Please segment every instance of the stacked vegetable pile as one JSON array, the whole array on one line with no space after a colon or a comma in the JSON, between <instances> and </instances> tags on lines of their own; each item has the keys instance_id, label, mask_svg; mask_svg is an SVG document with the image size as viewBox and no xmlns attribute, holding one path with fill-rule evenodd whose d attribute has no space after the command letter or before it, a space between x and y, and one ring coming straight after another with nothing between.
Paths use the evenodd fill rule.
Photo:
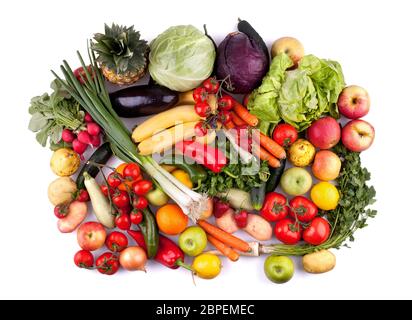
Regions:
<instances>
[{"instance_id":1,"label":"stacked vegetable pile","mask_svg":"<svg viewBox=\"0 0 412 320\"><path fill-rule=\"evenodd\" d=\"M272 282L281 283L290 280L294 272L293 261L287 256L302 256L303 269L311 273L320 273L332 270L336 262L334 254L327 249L340 247L354 240L355 231L366 226L366 220L377 212L367 207L374 202L375 189L367 184L371 175L361 164L360 153L370 147L374 138L374 128L361 118L369 112L370 100L366 90L358 86L346 86L339 62L304 54L304 48L296 38L284 37L274 42L270 53L262 39L247 21L239 20L237 32L230 33L218 47L210 36L191 26L176 26L168 29L148 44L133 27L105 26L105 32L96 34L88 47L88 64L78 52L80 65L75 71L64 61L52 84L53 93L33 98L29 110L32 116L29 126L42 146L49 145L52 150L51 169L59 177L49 185L48 195L58 221L58 230L63 233L77 232L77 239L81 250L75 254L74 261L78 267L96 270L110 276L121 268L128 270L146 270L147 260L154 260L171 269L182 267L202 278L211 279L220 274L223 256L234 263L244 256L268 255L264 267L265 274ZM136 118L150 116L138 122L131 133L121 118ZM115 169L106 164L113 154L121 161ZM95 219L90 219L88 204L90 200ZM150 76L149 84L140 84L148 72ZM88 160L83 159L90 147L94 149ZM187 256L194 257L190 265L186 260ZM350 120L338 122L341 116ZM109 93L108 82L114 89Z\"/></svg>"}]
</instances>

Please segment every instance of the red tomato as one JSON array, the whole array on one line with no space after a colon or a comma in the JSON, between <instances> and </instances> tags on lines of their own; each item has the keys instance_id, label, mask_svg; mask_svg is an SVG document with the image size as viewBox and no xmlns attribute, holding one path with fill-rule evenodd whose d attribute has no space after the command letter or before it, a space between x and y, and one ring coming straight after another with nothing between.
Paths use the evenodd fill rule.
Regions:
<instances>
[{"instance_id":1,"label":"red tomato","mask_svg":"<svg viewBox=\"0 0 412 320\"><path fill-rule=\"evenodd\" d=\"M77 79L82 85L87 81L87 77L85 71L83 67L78 67L73 73L74 75ZM91 66L88 66L87 69L89 73L90 74L91 74L93 80L94 75L93 75Z\"/></svg>"},{"instance_id":2,"label":"red tomato","mask_svg":"<svg viewBox=\"0 0 412 320\"><path fill-rule=\"evenodd\" d=\"M68 205L56 205L54 209L54 214L58 219L62 219L66 217L68 213Z\"/></svg>"},{"instance_id":3,"label":"red tomato","mask_svg":"<svg viewBox=\"0 0 412 320\"><path fill-rule=\"evenodd\" d=\"M131 225L131 221L129 215L127 214L119 214L115 219L115 223L117 227L118 228L122 230L130 230Z\"/></svg>"},{"instance_id":4,"label":"red tomato","mask_svg":"<svg viewBox=\"0 0 412 320\"><path fill-rule=\"evenodd\" d=\"M115 231L108 235L108 236L105 243L108 249L114 252L120 252L125 249L128 245L128 240L126 236L124 234L120 232Z\"/></svg>"},{"instance_id":5,"label":"red tomato","mask_svg":"<svg viewBox=\"0 0 412 320\"><path fill-rule=\"evenodd\" d=\"M288 147L296 141L298 137L298 132L292 125L284 123L276 126L273 132L273 136L272 137L275 142L284 147Z\"/></svg>"},{"instance_id":6,"label":"red tomato","mask_svg":"<svg viewBox=\"0 0 412 320\"><path fill-rule=\"evenodd\" d=\"M205 89L206 88L201 87L197 87L199 88L194 89L193 94L193 98L195 102L200 102L206 100L208 96L208 94Z\"/></svg>"},{"instance_id":7,"label":"red tomato","mask_svg":"<svg viewBox=\"0 0 412 320\"><path fill-rule=\"evenodd\" d=\"M82 189L80 190L79 190L76 200L80 201L81 202L88 202L90 199L89 195L87 191L88 190Z\"/></svg>"},{"instance_id":8,"label":"red tomato","mask_svg":"<svg viewBox=\"0 0 412 320\"><path fill-rule=\"evenodd\" d=\"M267 220L272 222L281 220L287 217L289 213L289 209L287 206L287 200L285 196L279 193L275 192L271 192L266 195L262 208L260 212L262 216Z\"/></svg>"},{"instance_id":9,"label":"red tomato","mask_svg":"<svg viewBox=\"0 0 412 320\"><path fill-rule=\"evenodd\" d=\"M329 238L330 232L330 227L329 222L325 219L320 217L316 217L311 221L309 225L303 232L303 237L304 241L312 245L319 245L323 243Z\"/></svg>"},{"instance_id":10,"label":"red tomato","mask_svg":"<svg viewBox=\"0 0 412 320\"><path fill-rule=\"evenodd\" d=\"M218 108L223 111L229 111L233 108L234 102L232 97L228 95L223 95L222 97L218 99Z\"/></svg>"},{"instance_id":11,"label":"red tomato","mask_svg":"<svg viewBox=\"0 0 412 320\"><path fill-rule=\"evenodd\" d=\"M108 176L107 178L107 182L109 186L113 188L117 188L122 182L122 178L123 178L119 173L115 172L111 172Z\"/></svg>"},{"instance_id":12,"label":"red tomato","mask_svg":"<svg viewBox=\"0 0 412 320\"><path fill-rule=\"evenodd\" d=\"M106 197L107 197L107 196L109 193L109 191L107 190L109 190L105 184L102 184L100 187L100 189ZM113 195L114 194L114 190L111 188L110 187L110 195Z\"/></svg>"},{"instance_id":13,"label":"red tomato","mask_svg":"<svg viewBox=\"0 0 412 320\"><path fill-rule=\"evenodd\" d=\"M130 199L128 193L124 191L121 191L117 190L112 197L112 200L115 206L119 208L125 207L130 203Z\"/></svg>"},{"instance_id":14,"label":"red tomato","mask_svg":"<svg viewBox=\"0 0 412 320\"><path fill-rule=\"evenodd\" d=\"M293 245L299 242L301 238L301 229L299 224L294 222L291 219L287 218L277 222L275 227L274 230L275 235L277 239L286 244Z\"/></svg>"},{"instance_id":15,"label":"red tomato","mask_svg":"<svg viewBox=\"0 0 412 320\"><path fill-rule=\"evenodd\" d=\"M133 202L133 207L140 210L144 209L148 206L148 202L147 199L142 196L137 196L139 197L134 197Z\"/></svg>"},{"instance_id":16,"label":"red tomato","mask_svg":"<svg viewBox=\"0 0 412 320\"><path fill-rule=\"evenodd\" d=\"M119 269L120 266L118 257L112 253L110 252L106 252L97 258L96 262L97 270L101 273L107 275L112 275L116 273Z\"/></svg>"},{"instance_id":17,"label":"red tomato","mask_svg":"<svg viewBox=\"0 0 412 320\"><path fill-rule=\"evenodd\" d=\"M195 107L195 112L201 117L207 117L207 116L210 112L210 108L209 104L205 101L199 101L201 102L196 102Z\"/></svg>"},{"instance_id":18,"label":"red tomato","mask_svg":"<svg viewBox=\"0 0 412 320\"><path fill-rule=\"evenodd\" d=\"M218 117L219 115L219 118L220 122L224 125L228 123L232 120L232 117L229 111L220 111Z\"/></svg>"},{"instance_id":19,"label":"red tomato","mask_svg":"<svg viewBox=\"0 0 412 320\"><path fill-rule=\"evenodd\" d=\"M85 250L81 250L77 252L74 257L74 263L80 268L84 268L88 269L93 267L94 262L94 258L92 253L89 251Z\"/></svg>"},{"instance_id":20,"label":"red tomato","mask_svg":"<svg viewBox=\"0 0 412 320\"><path fill-rule=\"evenodd\" d=\"M207 130L206 126L204 122L199 122L195 125L194 129L196 136L201 137L205 136L207 134Z\"/></svg>"},{"instance_id":21,"label":"red tomato","mask_svg":"<svg viewBox=\"0 0 412 320\"><path fill-rule=\"evenodd\" d=\"M118 208L118 213L120 214L124 214L129 215L132 209L130 205L130 204L124 207Z\"/></svg>"},{"instance_id":22,"label":"red tomato","mask_svg":"<svg viewBox=\"0 0 412 320\"><path fill-rule=\"evenodd\" d=\"M310 200L302 196L295 196L289 203L290 208L292 213L299 221L304 222L309 222L315 218L315 217L318 213L318 209L316 205Z\"/></svg>"},{"instance_id":23,"label":"red tomato","mask_svg":"<svg viewBox=\"0 0 412 320\"><path fill-rule=\"evenodd\" d=\"M206 91L211 94L215 94L218 92L220 85L216 78L212 77L211 77L207 79L202 84Z\"/></svg>"},{"instance_id":24,"label":"red tomato","mask_svg":"<svg viewBox=\"0 0 412 320\"><path fill-rule=\"evenodd\" d=\"M144 196L145 195L152 189L153 185L151 181L147 180L143 180L136 182L132 185L132 189L135 194L140 196Z\"/></svg>"},{"instance_id":25,"label":"red tomato","mask_svg":"<svg viewBox=\"0 0 412 320\"><path fill-rule=\"evenodd\" d=\"M133 209L130 215L130 217L131 223L137 225L141 223L143 219L143 213L136 209Z\"/></svg>"},{"instance_id":26,"label":"red tomato","mask_svg":"<svg viewBox=\"0 0 412 320\"><path fill-rule=\"evenodd\" d=\"M124 169L123 173L123 177L128 180L133 181L138 179L140 175L140 168L137 164L133 163L129 163Z\"/></svg>"}]
</instances>

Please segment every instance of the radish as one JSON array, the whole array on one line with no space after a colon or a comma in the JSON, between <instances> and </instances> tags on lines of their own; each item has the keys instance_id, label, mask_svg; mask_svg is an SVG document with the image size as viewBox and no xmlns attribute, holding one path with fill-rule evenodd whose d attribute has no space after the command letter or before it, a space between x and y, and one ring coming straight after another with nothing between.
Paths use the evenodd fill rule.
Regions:
<instances>
[{"instance_id":1,"label":"radish","mask_svg":"<svg viewBox=\"0 0 412 320\"><path fill-rule=\"evenodd\" d=\"M71 130L67 129L64 129L62 132L62 140L67 143L71 143L75 139L75 135L74 134Z\"/></svg>"},{"instance_id":2,"label":"radish","mask_svg":"<svg viewBox=\"0 0 412 320\"><path fill-rule=\"evenodd\" d=\"M90 123L88 122L93 122L93 119L89 113L86 113L84 118L85 122Z\"/></svg>"},{"instance_id":3,"label":"radish","mask_svg":"<svg viewBox=\"0 0 412 320\"><path fill-rule=\"evenodd\" d=\"M91 144L90 137L90 136L87 131L82 131L77 134L77 138L81 143L86 144L86 145Z\"/></svg>"},{"instance_id":4,"label":"radish","mask_svg":"<svg viewBox=\"0 0 412 320\"><path fill-rule=\"evenodd\" d=\"M82 155L86 150L88 146L88 145L81 142L77 139L77 138L73 140L72 145L74 151L80 155Z\"/></svg>"},{"instance_id":5,"label":"radish","mask_svg":"<svg viewBox=\"0 0 412 320\"><path fill-rule=\"evenodd\" d=\"M92 136L90 137L90 141L93 146L93 147L97 147L100 146L101 142L100 135L95 135L97 136Z\"/></svg>"},{"instance_id":6,"label":"radish","mask_svg":"<svg viewBox=\"0 0 412 320\"><path fill-rule=\"evenodd\" d=\"M93 122L89 122L91 123L87 123L87 131L90 136L97 136L99 135L101 130L98 124L97 124Z\"/></svg>"}]
</instances>

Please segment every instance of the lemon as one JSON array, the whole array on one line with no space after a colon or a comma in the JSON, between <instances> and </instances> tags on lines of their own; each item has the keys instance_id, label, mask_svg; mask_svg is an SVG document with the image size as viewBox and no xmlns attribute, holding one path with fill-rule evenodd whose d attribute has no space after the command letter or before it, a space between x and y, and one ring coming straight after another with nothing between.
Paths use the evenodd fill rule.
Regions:
<instances>
[{"instance_id":1,"label":"lemon","mask_svg":"<svg viewBox=\"0 0 412 320\"><path fill-rule=\"evenodd\" d=\"M310 194L312 200L317 206L319 208L323 210L332 210L336 208L338 204L340 196L338 191L336 187L332 184L328 182L320 182L313 187Z\"/></svg>"},{"instance_id":2,"label":"lemon","mask_svg":"<svg viewBox=\"0 0 412 320\"><path fill-rule=\"evenodd\" d=\"M212 279L216 277L220 273L221 269L221 262L218 256L214 254L208 253L204 253L197 256L194 260L192 264L192 268L195 274L201 278L206 279Z\"/></svg>"}]
</instances>

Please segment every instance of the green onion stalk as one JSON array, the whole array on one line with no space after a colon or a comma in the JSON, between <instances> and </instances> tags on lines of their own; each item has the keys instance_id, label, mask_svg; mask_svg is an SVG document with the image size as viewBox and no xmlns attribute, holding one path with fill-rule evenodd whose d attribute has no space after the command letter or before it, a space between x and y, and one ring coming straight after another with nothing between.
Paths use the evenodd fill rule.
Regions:
<instances>
[{"instance_id":1,"label":"green onion stalk","mask_svg":"<svg viewBox=\"0 0 412 320\"><path fill-rule=\"evenodd\" d=\"M90 66L88 69L79 51L77 54L84 71L84 75L80 74L83 84L76 78L70 66L65 60L60 67L64 78L59 77L53 70L52 72L58 81L71 95L92 117L104 130L108 140L115 155L126 162L134 162L140 165L155 181L171 199L173 199L192 220L196 221L207 208L207 195L196 193L184 185L168 172L159 166L155 160L150 156L143 156L138 153L136 146L131 139L131 133L120 119L112 107L108 92L106 88L104 79L96 60L96 57L90 45L88 45L88 54L90 62Z\"/></svg>"}]
</instances>

